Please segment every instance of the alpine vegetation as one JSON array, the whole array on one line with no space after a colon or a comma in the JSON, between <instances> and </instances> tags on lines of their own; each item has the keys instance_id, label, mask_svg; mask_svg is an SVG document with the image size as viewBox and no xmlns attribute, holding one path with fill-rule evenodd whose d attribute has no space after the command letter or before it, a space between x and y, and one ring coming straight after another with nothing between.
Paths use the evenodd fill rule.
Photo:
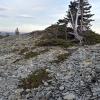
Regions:
<instances>
[{"instance_id":1,"label":"alpine vegetation","mask_svg":"<svg viewBox=\"0 0 100 100\"><path fill-rule=\"evenodd\" d=\"M63 19L60 19L54 24L41 31L35 31L28 33L22 33L20 26L18 26L19 28L16 28L14 35L10 35L0 36L0 100L100 100L100 35L92 31L91 26L91 22L95 20L91 19L94 14L91 14L91 6L87 0L71 0L67 10L66 15ZM37 17L32 17L28 15L22 15L20 21L26 19L25 23L26 22L30 23L32 19ZM61 2L64 0L48 0L51 2ZM27 2L33 2L36 0L21 0L22 1ZM37 0L38 3L45 1L49 1L47 0ZM19 0L7 0L7 1L12 1L17 3ZM45 7L41 10L39 5L39 9L34 9L41 11L46 8ZM25 3L24 7L28 7ZM23 8L22 8L25 12L27 11ZM27 12L31 14L31 11ZM2 1L6 1L6 0L0 0ZM47 20L45 19L44 23ZM40 16L40 14L39 19L41 19ZM29 21L28 19L31 17ZM19 4L22 6L23 7L23 5ZM29 8L26 9L30 10ZM37 5L34 6L37 7ZM55 3L54 6L55 8ZM34 13L35 15L35 10ZM43 14L44 16L44 11ZM20 32L19 31L20 28Z\"/></svg>"},{"instance_id":2,"label":"alpine vegetation","mask_svg":"<svg viewBox=\"0 0 100 100\"><path fill-rule=\"evenodd\" d=\"M84 33L89 30L90 30L91 25L91 21L94 21L90 18L94 15L93 13L92 15L90 10L92 6L88 3L88 0L73 0L75 1L71 1L69 7L68 12L67 10L67 15L63 18L65 19L60 19L57 24L62 25L62 24L66 27L64 28L67 29L66 26L67 28L69 24L70 26L71 27L73 31L68 33L74 35L76 39L80 41L80 43L81 45L84 37ZM64 30L66 31L68 30L66 30ZM66 37L67 39L67 36Z\"/></svg>"}]
</instances>

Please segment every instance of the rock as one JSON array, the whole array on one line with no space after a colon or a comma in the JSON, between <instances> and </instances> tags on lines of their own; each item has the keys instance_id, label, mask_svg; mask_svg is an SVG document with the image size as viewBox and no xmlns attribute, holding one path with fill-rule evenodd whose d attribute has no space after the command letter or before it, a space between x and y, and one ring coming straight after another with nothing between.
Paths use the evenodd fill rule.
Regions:
<instances>
[{"instance_id":1,"label":"rock","mask_svg":"<svg viewBox=\"0 0 100 100\"><path fill-rule=\"evenodd\" d=\"M58 78L60 76L62 75L59 73L57 73Z\"/></svg>"},{"instance_id":2,"label":"rock","mask_svg":"<svg viewBox=\"0 0 100 100\"><path fill-rule=\"evenodd\" d=\"M71 93L70 94L66 94L63 98L65 99L63 100L74 100L75 99L75 95Z\"/></svg>"},{"instance_id":3,"label":"rock","mask_svg":"<svg viewBox=\"0 0 100 100\"><path fill-rule=\"evenodd\" d=\"M21 98L21 93L25 90L21 89L18 89L15 91L17 99L20 100Z\"/></svg>"},{"instance_id":4,"label":"rock","mask_svg":"<svg viewBox=\"0 0 100 100\"><path fill-rule=\"evenodd\" d=\"M24 57L27 53L31 51L33 52L37 52L45 49L45 47L38 47L32 48L34 44L33 42L34 40L31 35L22 35L18 37L14 36L8 37L6 39L0 40L0 100L74 100L79 100L80 97L80 100L89 100L90 94L90 88L93 93L93 95L92 99L94 100L98 96L100 96L100 77L99 79L100 73L100 43L97 47L96 45L84 47L85 46L77 47L72 47L67 49L67 50L60 47L49 47L47 48L51 48L49 52L44 52L39 55L39 56L29 59L24 59ZM38 88L30 89L23 90L23 89L16 89L19 84L21 78L25 78L30 74L35 71L42 68L46 68L46 72L50 73L49 76L53 78L50 79L43 82L43 86L42 83ZM52 63L52 65L50 62L56 59L59 54L69 53L67 52L72 53L70 57L64 61L63 61L59 64ZM18 54L20 50L24 49L25 47L29 49L22 55ZM15 60L20 59L20 61L13 63L11 62L17 61ZM96 78L96 84L94 78ZM81 96L81 90L83 94ZM16 49L15 50L15 51L12 50Z\"/></svg>"},{"instance_id":5,"label":"rock","mask_svg":"<svg viewBox=\"0 0 100 100\"><path fill-rule=\"evenodd\" d=\"M32 99L33 97L31 93L30 93L26 95L27 100L28 99Z\"/></svg>"},{"instance_id":6,"label":"rock","mask_svg":"<svg viewBox=\"0 0 100 100\"><path fill-rule=\"evenodd\" d=\"M8 100L16 100L16 96L14 95L10 95L8 98Z\"/></svg>"},{"instance_id":7,"label":"rock","mask_svg":"<svg viewBox=\"0 0 100 100\"><path fill-rule=\"evenodd\" d=\"M47 69L46 68L46 72L51 73L54 71Z\"/></svg>"},{"instance_id":8,"label":"rock","mask_svg":"<svg viewBox=\"0 0 100 100\"><path fill-rule=\"evenodd\" d=\"M48 86L48 83L47 82L43 82L44 84L44 86Z\"/></svg>"},{"instance_id":9,"label":"rock","mask_svg":"<svg viewBox=\"0 0 100 100\"><path fill-rule=\"evenodd\" d=\"M60 97L56 100L62 100L62 98Z\"/></svg>"},{"instance_id":10,"label":"rock","mask_svg":"<svg viewBox=\"0 0 100 100\"><path fill-rule=\"evenodd\" d=\"M49 91L46 95L46 100L50 100L49 99L51 95L51 91Z\"/></svg>"},{"instance_id":11,"label":"rock","mask_svg":"<svg viewBox=\"0 0 100 100\"><path fill-rule=\"evenodd\" d=\"M60 86L59 89L60 91L61 89L61 91L65 89L65 87L64 86Z\"/></svg>"},{"instance_id":12,"label":"rock","mask_svg":"<svg viewBox=\"0 0 100 100\"><path fill-rule=\"evenodd\" d=\"M63 77L65 78L63 79L67 80L72 77L70 76L72 75L67 75Z\"/></svg>"},{"instance_id":13,"label":"rock","mask_svg":"<svg viewBox=\"0 0 100 100\"><path fill-rule=\"evenodd\" d=\"M0 81L2 81L2 77L0 77Z\"/></svg>"},{"instance_id":14,"label":"rock","mask_svg":"<svg viewBox=\"0 0 100 100\"><path fill-rule=\"evenodd\" d=\"M26 92L30 92L31 90L30 89L26 89Z\"/></svg>"},{"instance_id":15,"label":"rock","mask_svg":"<svg viewBox=\"0 0 100 100\"><path fill-rule=\"evenodd\" d=\"M18 89L14 92L17 94L18 94L24 91L24 89Z\"/></svg>"}]
</instances>

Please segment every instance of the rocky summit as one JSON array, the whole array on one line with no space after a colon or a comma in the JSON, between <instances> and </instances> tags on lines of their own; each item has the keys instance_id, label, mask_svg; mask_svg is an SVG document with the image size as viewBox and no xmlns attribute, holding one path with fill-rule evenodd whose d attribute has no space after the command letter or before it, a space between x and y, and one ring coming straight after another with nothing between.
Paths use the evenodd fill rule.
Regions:
<instances>
[{"instance_id":1,"label":"rocky summit","mask_svg":"<svg viewBox=\"0 0 100 100\"><path fill-rule=\"evenodd\" d=\"M35 46L35 42L38 38L33 38L33 36L25 34L25 35L14 36L10 36L2 39L0 39L0 100L100 100L100 44L89 46L76 46L67 48L67 49L56 46L47 46L43 47ZM38 87L29 87L33 84L30 84L24 88L21 84L22 79L28 79L27 77L39 69L45 69L45 71L50 75L47 75L51 78L47 80L46 81L44 76L44 80L42 80L42 83L37 86L37 84L34 85ZM65 59L61 59L59 55L69 54L67 58L66 56ZM38 77L39 72L37 75L33 75L38 78L42 75ZM26 82L24 85L29 83ZM57 59L60 58L60 60ZM34 76L33 79L34 81Z\"/></svg>"}]
</instances>

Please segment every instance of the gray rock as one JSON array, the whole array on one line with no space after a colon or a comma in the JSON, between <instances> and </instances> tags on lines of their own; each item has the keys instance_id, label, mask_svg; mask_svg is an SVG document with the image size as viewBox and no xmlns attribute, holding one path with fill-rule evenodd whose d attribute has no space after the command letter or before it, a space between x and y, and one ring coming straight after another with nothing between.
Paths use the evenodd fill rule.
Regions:
<instances>
[{"instance_id":1,"label":"gray rock","mask_svg":"<svg viewBox=\"0 0 100 100\"><path fill-rule=\"evenodd\" d=\"M48 100L51 96L51 91L49 91L46 95L46 100Z\"/></svg>"},{"instance_id":2,"label":"gray rock","mask_svg":"<svg viewBox=\"0 0 100 100\"><path fill-rule=\"evenodd\" d=\"M30 89L26 89L26 92L30 92L31 90Z\"/></svg>"},{"instance_id":3,"label":"gray rock","mask_svg":"<svg viewBox=\"0 0 100 100\"><path fill-rule=\"evenodd\" d=\"M62 100L62 98L60 97L56 100Z\"/></svg>"},{"instance_id":4,"label":"gray rock","mask_svg":"<svg viewBox=\"0 0 100 100\"><path fill-rule=\"evenodd\" d=\"M63 96L64 100L74 100L75 99L75 95L71 93L70 93L68 95L67 93L64 97Z\"/></svg>"},{"instance_id":5,"label":"gray rock","mask_svg":"<svg viewBox=\"0 0 100 100\"><path fill-rule=\"evenodd\" d=\"M17 99L15 95L10 95L8 98L8 100L16 100Z\"/></svg>"},{"instance_id":6,"label":"gray rock","mask_svg":"<svg viewBox=\"0 0 100 100\"><path fill-rule=\"evenodd\" d=\"M5 39L1 39L0 42L0 99L3 100L7 100L7 98L9 98L8 100L23 100L43 100L47 99L52 100L63 100L63 98L66 100L71 100L75 99L76 100L80 100L84 99L85 100L89 100L92 95L92 98L96 100L97 95L100 96L100 69L100 44L91 46L78 47L74 47L68 48L68 51L62 48L58 47L48 47L50 50L47 52L42 53L36 57L26 60L23 55L19 55L20 50L21 50L26 47L28 48L28 52L32 51L33 52L38 52L42 50L46 49L46 47L35 47L34 49L34 44L35 38L33 39L31 35L27 35L12 36ZM41 68L46 68L46 71L49 72L51 77L53 78L49 80L51 81L43 82L44 84L37 88L33 89L27 89L25 90L21 89L17 89L19 83L19 79L24 78L25 78L30 74L36 70L39 69L43 69ZM68 53L68 52L72 53L70 57L64 61L59 64L51 64L50 62L56 59L59 54ZM20 61L13 63L16 59L20 59ZM91 92L91 90L93 92L93 96ZM15 50L15 51L12 50L16 49ZM26 54L26 53L27 52L23 53Z\"/></svg>"},{"instance_id":7,"label":"gray rock","mask_svg":"<svg viewBox=\"0 0 100 100\"><path fill-rule=\"evenodd\" d=\"M60 91L61 89L61 91L65 89L65 87L64 86L60 86L59 89Z\"/></svg>"},{"instance_id":8,"label":"gray rock","mask_svg":"<svg viewBox=\"0 0 100 100\"><path fill-rule=\"evenodd\" d=\"M43 82L44 84L44 86L48 86L48 83L47 82Z\"/></svg>"}]
</instances>

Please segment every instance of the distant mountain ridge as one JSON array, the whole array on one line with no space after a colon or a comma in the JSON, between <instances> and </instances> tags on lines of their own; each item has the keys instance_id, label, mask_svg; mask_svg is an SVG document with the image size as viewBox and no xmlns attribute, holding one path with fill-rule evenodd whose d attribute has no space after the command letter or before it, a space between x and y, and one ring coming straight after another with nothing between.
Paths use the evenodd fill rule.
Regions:
<instances>
[{"instance_id":1,"label":"distant mountain ridge","mask_svg":"<svg viewBox=\"0 0 100 100\"><path fill-rule=\"evenodd\" d=\"M16 33L12 32L8 32L4 31L6 32L2 31L1 30L0 35L5 35L3 36L8 35L14 35Z\"/></svg>"}]
</instances>

